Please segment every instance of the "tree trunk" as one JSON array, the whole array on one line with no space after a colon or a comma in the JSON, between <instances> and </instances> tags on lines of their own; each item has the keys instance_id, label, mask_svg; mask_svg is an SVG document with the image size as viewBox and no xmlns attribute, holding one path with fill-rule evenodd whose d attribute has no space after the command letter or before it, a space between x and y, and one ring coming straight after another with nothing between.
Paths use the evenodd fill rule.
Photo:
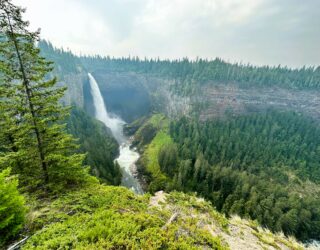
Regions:
<instances>
[{"instance_id":1,"label":"tree trunk","mask_svg":"<svg viewBox=\"0 0 320 250\"><path fill-rule=\"evenodd\" d=\"M17 54L18 60L23 79L23 85L24 85L27 96L30 111L32 116L32 119L35 135L36 133L37 145L41 161L41 165L44 173L44 180L46 184L47 184L49 180L48 169L47 164L45 160L45 155L43 150L43 146L41 138L39 129L37 125L36 117L35 113L34 106L31 99L32 94L30 89L29 86L29 81L26 75L24 67L20 53L17 40L16 39L14 34L13 27L12 27L9 14L7 12L8 23L9 25L13 43L14 43L14 47Z\"/></svg>"}]
</instances>

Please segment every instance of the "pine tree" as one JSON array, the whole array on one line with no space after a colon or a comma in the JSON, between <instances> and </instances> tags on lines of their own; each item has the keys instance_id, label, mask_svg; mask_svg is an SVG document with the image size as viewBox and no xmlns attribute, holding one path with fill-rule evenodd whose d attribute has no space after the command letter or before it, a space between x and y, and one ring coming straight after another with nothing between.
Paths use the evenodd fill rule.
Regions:
<instances>
[{"instance_id":1,"label":"pine tree","mask_svg":"<svg viewBox=\"0 0 320 250\"><path fill-rule=\"evenodd\" d=\"M57 78L51 76L52 64L40 55L36 43L39 38L39 32L28 32L28 23L22 20L23 9L12 4L10 0L2 0L0 4L0 32L1 84L0 88L1 132L1 140L5 142L1 155L0 163L3 167L12 166L13 170L33 180L38 180L47 187L62 186L83 181L87 176L87 170L81 166L85 155L74 153L76 146L74 138L65 132L65 126L63 122L70 109L62 106L59 102L66 89L56 87Z\"/></svg>"}]
</instances>

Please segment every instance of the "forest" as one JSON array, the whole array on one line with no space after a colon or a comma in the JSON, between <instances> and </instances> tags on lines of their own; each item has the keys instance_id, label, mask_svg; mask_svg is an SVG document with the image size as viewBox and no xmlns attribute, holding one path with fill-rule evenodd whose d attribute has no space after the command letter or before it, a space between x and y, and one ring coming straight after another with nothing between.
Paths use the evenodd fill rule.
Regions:
<instances>
[{"instance_id":1,"label":"forest","mask_svg":"<svg viewBox=\"0 0 320 250\"><path fill-rule=\"evenodd\" d=\"M121 172L118 165L113 162L117 155L119 154L118 149L118 144L106 127L100 122L90 116L78 107L74 106L71 111L70 115L67 120L67 131L76 138L78 138L78 144L80 144L79 153L86 153L86 157L84 160L84 164L90 166L90 173L99 178L103 182L112 185L119 185L121 181Z\"/></svg>"},{"instance_id":2,"label":"forest","mask_svg":"<svg viewBox=\"0 0 320 250\"><path fill-rule=\"evenodd\" d=\"M258 87L271 86L298 89L320 89L320 67L304 67L297 69L293 69L281 66L254 66L249 64L237 63L229 63L219 58L212 60L203 59L191 60L187 58L174 60L164 60L133 57L120 58L96 56L76 56L72 53L63 49L57 49L48 41L43 40L38 43L44 56L58 64L63 72L77 72L81 66L88 71L103 69L104 71L117 72L134 72L168 78L177 80L174 89L177 93L190 95L200 86L206 84L213 84L214 82L229 83L235 83L242 87L254 86Z\"/></svg>"},{"instance_id":3,"label":"forest","mask_svg":"<svg viewBox=\"0 0 320 250\"><path fill-rule=\"evenodd\" d=\"M319 190L320 132L318 124L312 120L295 113L287 112L269 111L264 114L257 114L201 123L184 118L170 123L169 133L175 143L164 145L158 153L158 160L161 171L166 174L169 180L166 185L167 190L180 190L186 192L194 191L212 201L218 210L230 215L237 214L249 218L256 219L262 224L275 231L281 230L287 234L294 234L298 239L318 238L320 234L320 209Z\"/></svg>"},{"instance_id":4,"label":"forest","mask_svg":"<svg viewBox=\"0 0 320 250\"><path fill-rule=\"evenodd\" d=\"M23 19L24 9L13 4L11 0L2 0L0 4L0 249L4 249L17 242L22 249L213 249L220 250L237 249L238 242L244 245L252 238L256 247L280 249L304 249L302 243L296 241L320 240L320 127L316 120L298 113L271 109L264 112L225 116L218 119L200 120L191 113L187 116L171 117L153 110L147 115L125 126L127 141L121 145L113 137L110 129L79 106L66 106L62 99L68 89L59 82L68 73L87 73L92 70L102 69L108 72L134 72L174 80L171 91L190 96L204 84L235 83L244 88L248 86L264 87L273 86L284 88L315 90L320 88L320 67L303 67L297 70L285 67L255 66L239 63L230 63L218 58L213 60L202 59L190 60L186 58L180 60L140 59L136 57L115 58L99 56L76 56L69 51L55 48L50 42L40 39L40 31L30 31L29 22ZM125 187L121 187L124 171L115 160L124 146L141 157L133 164L136 168L133 177L137 178L146 193L139 195Z\"/></svg>"}]
</instances>

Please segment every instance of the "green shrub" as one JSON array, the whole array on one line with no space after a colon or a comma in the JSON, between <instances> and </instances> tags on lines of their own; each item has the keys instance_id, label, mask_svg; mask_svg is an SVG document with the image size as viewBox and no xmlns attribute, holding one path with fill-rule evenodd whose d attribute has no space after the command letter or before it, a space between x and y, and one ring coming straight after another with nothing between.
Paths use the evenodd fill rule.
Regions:
<instances>
[{"instance_id":1,"label":"green shrub","mask_svg":"<svg viewBox=\"0 0 320 250\"><path fill-rule=\"evenodd\" d=\"M18 184L18 179L9 176L10 172L10 168L0 172L0 246L4 244L8 239L16 235L23 226L25 211L24 202L24 198L19 192L17 188Z\"/></svg>"},{"instance_id":2,"label":"green shrub","mask_svg":"<svg viewBox=\"0 0 320 250\"><path fill-rule=\"evenodd\" d=\"M124 187L116 187L100 185L92 185L88 188L70 192L59 197L44 208L39 205L39 216L36 222L43 220L42 228L32 235L23 247L23 249L108 249L205 249L227 249L218 237L214 237L203 229L197 227L193 221L186 223L184 219L178 220L173 223L166 225L172 214L156 207L150 208L149 203L150 195L138 196ZM186 203L189 198L185 197Z\"/></svg>"}]
</instances>

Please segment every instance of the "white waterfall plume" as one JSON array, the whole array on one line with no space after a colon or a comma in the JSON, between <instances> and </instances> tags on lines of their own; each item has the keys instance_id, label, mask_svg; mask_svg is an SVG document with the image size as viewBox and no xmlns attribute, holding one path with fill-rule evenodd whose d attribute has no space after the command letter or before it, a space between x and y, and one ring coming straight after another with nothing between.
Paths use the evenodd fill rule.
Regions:
<instances>
[{"instance_id":1,"label":"white waterfall plume","mask_svg":"<svg viewBox=\"0 0 320 250\"><path fill-rule=\"evenodd\" d=\"M98 85L96 81L93 76L89 73L88 73L91 89L91 93L93 97L93 99L95 110L95 117L99 120L103 122L111 131L116 140L120 143L120 144L124 142L123 127L123 125L126 123L118 117L109 115L106 108L103 97L102 96Z\"/></svg>"},{"instance_id":2,"label":"white waterfall plume","mask_svg":"<svg viewBox=\"0 0 320 250\"><path fill-rule=\"evenodd\" d=\"M136 167L135 162L139 159L139 154L134 150L130 149L130 141L124 136L123 131L123 125L126 123L118 117L110 115L107 111L107 109L102 96L98 85L96 81L92 75L88 73L91 89L91 93L93 98L93 102L95 109L95 117L106 125L111 131L113 135L120 145L119 152L119 156L116 160L120 166L122 170L122 185L129 188L138 194L143 194L143 191L138 180L132 173L136 173Z\"/></svg>"}]
</instances>

